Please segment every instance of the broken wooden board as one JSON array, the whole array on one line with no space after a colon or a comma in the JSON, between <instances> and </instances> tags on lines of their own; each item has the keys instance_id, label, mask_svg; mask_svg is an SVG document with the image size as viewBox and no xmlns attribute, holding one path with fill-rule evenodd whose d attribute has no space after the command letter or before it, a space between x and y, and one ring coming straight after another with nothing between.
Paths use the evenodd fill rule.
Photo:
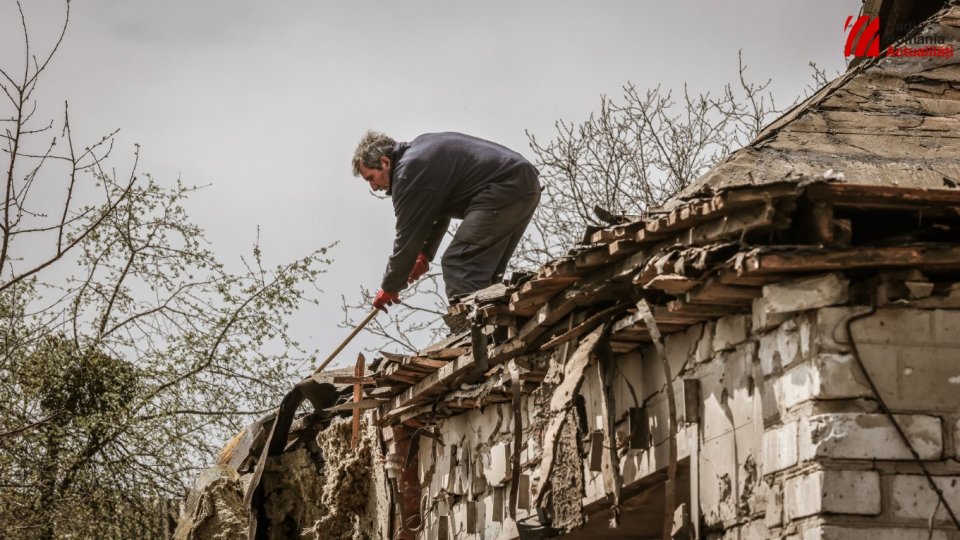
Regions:
<instances>
[{"instance_id":1,"label":"broken wooden board","mask_svg":"<svg viewBox=\"0 0 960 540\"><path fill-rule=\"evenodd\" d=\"M870 268L916 268L921 270L960 269L960 246L953 244L923 244L917 245L878 247L862 247L830 250L798 249L790 251L770 251L756 250L746 255L738 261L741 265L737 269L740 273L748 275L774 273L836 271Z\"/></svg>"}]
</instances>

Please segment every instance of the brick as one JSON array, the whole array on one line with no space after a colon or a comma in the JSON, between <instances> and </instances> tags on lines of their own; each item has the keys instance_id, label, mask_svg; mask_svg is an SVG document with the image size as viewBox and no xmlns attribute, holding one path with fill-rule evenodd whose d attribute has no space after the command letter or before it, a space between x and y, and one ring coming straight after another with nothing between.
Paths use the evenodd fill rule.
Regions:
<instances>
[{"instance_id":1,"label":"brick","mask_svg":"<svg viewBox=\"0 0 960 540\"><path fill-rule=\"evenodd\" d=\"M778 314L780 313L767 313L767 302L762 298L757 298L753 301L751 317L751 327L753 332L757 332L769 330L778 326L791 318L792 314L788 313Z\"/></svg>"},{"instance_id":2,"label":"brick","mask_svg":"<svg viewBox=\"0 0 960 540\"><path fill-rule=\"evenodd\" d=\"M842 274L836 273L832 273L819 276L788 281L764 286L762 297L765 301L767 314L786 313L802 311L839 304L847 303L848 297L848 289L849 281L843 278Z\"/></svg>"},{"instance_id":3,"label":"brick","mask_svg":"<svg viewBox=\"0 0 960 540\"><path fill-rule=\"evenodd\" d=\"M879 474L875 471L839 471L830 470L814 472L786 479L784 483L784 506L787 518L791 520L822 513L843 514L876 515L881 512L881 497Z\"/></svg>"},{"instance_id":4,"label":"brick","mask_svg":"<svg viewBox=\"0 0 960 540\"><path fill-rule=\"evenodd\" d=\"M893 514L898 517L922 519L929 519L933 508L937 506L938 498L923 475L897 475L892 479L890 501ZM960 511L960 475L955 476L938 476L933 479L943 493L947 502L954 511ZM936 519L941 520L949 519L945 510L942 506L937 510Z\"/></svg>"},{"instance_id":5,"label":"brick","mask_svg":"<svg viewBox=\"0 0 960 540\"><path fill-rule=\"evenodd\" d=\"M763 475L774 473L796 465L798 461L798 421L793 421L776 428L765 431L763 435Z\"/></svg>"},{"instance_id":6,"label":"brick","mask_svg":"<svg viewBox=\"0 0 960 540\"><path fill-rule=\"evenodd\" d=\"M730 349L746 340L749 334L749 320L746 315L731 315L720 318L716 323L715 332L713 342L713 351L722 351Z\"/></svg>"},{"instance_id":7,"label":"brick","mask_svg":"<svg viewBox=\"0 0 960 540\"><path fill-rule=\"evenodd\" d=\"M881 414L846 413L832 413L812 416L801 421L798 435L800 460L804 461L822 458L851 459L907 460L913 457L885 415ZM925 460L937 460L941 458L943 448L940 418L926 415L895 415L897 420L921 458Z\"/></svg>"}]
</instances>

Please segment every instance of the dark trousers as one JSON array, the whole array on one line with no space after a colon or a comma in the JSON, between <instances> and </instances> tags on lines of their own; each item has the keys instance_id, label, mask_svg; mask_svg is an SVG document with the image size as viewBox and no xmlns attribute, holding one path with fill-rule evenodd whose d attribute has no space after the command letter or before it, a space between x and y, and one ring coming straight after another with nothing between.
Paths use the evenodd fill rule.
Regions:
<instances>
[{"instance_id":1,"label":"dark trousers","mask_svg":"<svg viewBox=\"0 0 960 540\"><path fill-rule=\"evenodd\" d=\"M442 270L448 299L471 293L484 288L501 279L511 256L516 248L540 200L540 192L497 209L468 209L451 243L442 256Z\"/></svg>"}]
</instances>

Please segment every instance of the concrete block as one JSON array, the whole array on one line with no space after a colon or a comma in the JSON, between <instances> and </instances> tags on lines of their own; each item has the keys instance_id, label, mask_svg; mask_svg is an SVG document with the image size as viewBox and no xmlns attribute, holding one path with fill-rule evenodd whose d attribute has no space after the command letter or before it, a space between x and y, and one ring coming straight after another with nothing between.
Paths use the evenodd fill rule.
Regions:
<instances>
[{"instance_id":1,"label":"concrete block","mask_svg":"<svg viewBox=\"0 0 960 540\"><path fill-rule=\"evenodd\" d=\"M816 399L847 399L873 396L868 383L851 355L827 353L792 367L782 375L782 405L787 409L805 401Z\"/></svg>"},{"instance_id":2,"label":"concrete block","mask_svg":"<svg viewBox=\"0 0 960 540\"><path fill-rule=\"evenodd\" d=\"M844 413L828 413L809 417L800 421L798 436L800 460L804 461L822 458L851 459L907 460L913 458L886 416L882 414ZM902 427L911 443L923 460L940 460L943 448L941 421L939 417L923 415L895 415L896 420Z\"/></svg>"},{"instance_id":3,"label":"concrete block","mask_svg":"<svg viewBox=\"0 0 960 540\"><path fill-rule=\"evenodd\" d=\"M713 337L715 333L715 323L711 322L696 325L701 327L701 335L695 353L695 361L698 363L706 362L712 359L714 355L713 342Z\"/></svg>"},{"instance_id":4,"label":"concrete block","mask_svg":"<svg viewBox=\"0 0 960 540\"><path fill-rule=\"evenodd\" d=\"M798 421L793 421L773 429L766 430L763 435L763 475L774 473L796 465L798 461Z\"/></svg>"},{"instance_id":5,"label":"concrete block","mask_svg":"<svg viewBox=\"0 0 960 540\"><path fill-rule=\"evenodd\" d=\"M701 335L701 331L696 327L691 327L685 331L669 334L664 337L664 346L666 354L671 358L678 357L685 360L693 357Z\"/></svg>"},{"instance_id":6,"label":"concrete block","mask_svg":"<svg viewBox=\"0 0 960 540\"><path fill-rule=\"evenodd\" d=\"M755 387L756 383L753 379L753 366L754 348L752 343L745 343L733 351L723 354L718 360L721 368L704 374L700 379L700 395L703 402L702 421L704 438L710 438L731 429L753 421L756 410L755 401L759 397Z\"/></svg>"},{"instance_id":7,"label":"concrete block","mask_svg":"<svg viewBox=\"0 0 960 540\"><path fill-rule=\"evenodd\" d=\"M744 466L756 462L757 449L753 429L738 429L709 440L705 440L700 451L700 462L710 466L699 466L700 506L707 527L723 526L728 527L737 522L743 514L743 509L752 507L754 493L760 481L758 470Z\"/></svg>"},{"instance_id":8,"label":"concrete block","mask_svg":"<svg viewBox=\"0 0 960 540\"><path fill-rule=\"evenodd\" d=\"M953 427L954 445L953 443L954 454L956 458L960 458L960 418L955 423Z\"/></svg>"},{"instance_id":9,"label":"concrete block","mask_svg":"<svg viewBox=\"0 0 960 540\"><path fill-rule=\"evenodd\" d=\"M819 536L810 537L810 540L940 540L949 540L947 534L943 531L935 530L929 534L925 527L911 528L895 528L891 527L877 528L865 528L861 525L851 525L847 527L836 525L823 525L819 530ZM803 540L808 540L806 534Z\"/></svg>"},{"instance_id":10,"label":"concrete block","mask_svg":"<svg viewBox=\"0 0 960 540\"><path fill-rule=\"evenodd\" d=\"M510 445L506 442L500 442L492 446L489 454L484 461L484 475L486 480L489 485L496 486L500 485L507 481L509 477L510 463Z\"/></svg>"},{"instance_id":11,"label":"concrete block","mask_svg":"<svg viewBox=\"0 0 960 540\"><path fill-rule=\"evenodd\" d=\"M845 303L848 299L848 288L849 282L840 273L831 273L824 275L788 281L764 286L762 297L765 301L767 313L771 314L796 312Z\"/></svg>"},{"instance_id":12,"label":"concrete block","mask_svg":"<svg viewBox=\"0 0 960 540\"><path fill-rule=\"evenodd\" d=\"M774 483L771 487L767 494L765 517L765 523L768 528L775 528L780 527L783 522L783 489L781 483Z\"/></svg>"},{"instance_id":13,"label":"concrete block","mask_svg":"<svg viewBox=\"0 0 960 540\"><path fill-rule=\"evenodd\" d=\"M745 315L728 315L717 320L713 342L713 347L714 351L721 351L730 349L746 340L749 334L749 318Z\"/></svg>"},{"instance_id":14,"label":"concrete block","mask_svg":"<svg viewBox=\"0 0 960 540\"><path fill-rule=\"evenodd\" d=\"M854 337L858 344L864 343L886 345L894 344L901 345L927 345L936 341L932 328L933 318L933 311L899 308L888 308L879 310L874 314L857 322L853 327Z\"/></svg>"},{"instance_id":15,"label":"concrete block","mask_svg":"<svg viewBox=\"0 0 960 540\"><path fill-rule=\"evenodd\" d=\"M855 306L853 307L828 307L817 310L813 323L815 327L814 336L818 350L822 352L850 352L849 340L846 332L845 321L854 315L867 311L871 308L863 306Z\"/></svg>"},{"instance_id":16,"label":"concrete block","mask_svg":"<svg viewBox=\"0 0 960 540\"><path fill-rule=\"evenodd\" d=\"M933 342L940 344L948 344L960 346L960 310L935 310L933 313L932 329L933 333Z\"/></svg>"},{"instance_id":17,"label":"concrete block","mask_svg":"<svg viewBox=\"0 0 960 540\"><path fill-rule=\"evenodd\" d=\"M898 517L922 519L929 520L933 508L937 506L938 498L923 475L897 475L892 479L890 501L893 514ZM934 481L942 492L951 508L960 511L960 475L955 476L940 476L934 477ZM937 512L935 520L948 520L948 515L941 505Z\"/></svg>"},{"instance_id":18,"label":"concrete block","mask_svg":"<svg viewBox=\"0 0 960 540\"><path fill-rule=\"evenodd\" d=\"M760 332L769 330L778 326L791 318L792 313L767 313L767 302L761 296L753 301L751 317L751 327L753 332Z\"/></svg>"},{"instance_id":19,"label":"concrete block","mask_svg":"<svg viewBox=\"0 0 960 540\"><path fill-rule=\"evenodd\" d=\"M759 336L758 356L762 373L766 376L777 373L786 367L803 358L801 353L800 336L796 322L792 319L785 322L775 329Z\"/></svg>"},{"instance_id":20,"label":"concrete block","mask_svg":"<svg viewBox=\"0 0 960 540\"><path fill-rule=\"evenodd\" d=\"M871 515L878 515L881 510L881 497L879 474L875 471L830 471L818 471L786 479L784 483L784 505L787 519L791 520L822 513Z\"/></svg>"}]
</instances>

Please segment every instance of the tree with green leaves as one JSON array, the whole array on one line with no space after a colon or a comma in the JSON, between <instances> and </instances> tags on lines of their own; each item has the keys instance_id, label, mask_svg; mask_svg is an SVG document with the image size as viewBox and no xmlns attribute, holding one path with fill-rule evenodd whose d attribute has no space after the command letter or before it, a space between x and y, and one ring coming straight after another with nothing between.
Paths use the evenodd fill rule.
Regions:
<instances>
[{"instance_id":1,"label":"tree with green leaves","mask_svg":"<svg viewBox=\"0 0 960 540\"><path fill-rule=\"evenodd\" d=\"M313 284L328 263L323 247L291 263L269 266L257 244L236 272L221 264L184 208L184 201L197 189L178 183L166 185L137 170L136 148L130 168L121 174L111 163L116 131L85 147L74 143L67 108L58 124L37 122L34 92L65 38L70 4L66 3L64 27L56 43L42 56L36 56L23 12L19 10L25 52L22 66L0 66L0 88L4 92L5 192L0 218L0 511L5 535L21 539L84 538L145 538L164 535L164 502L181 500L197 472L213 460L221 444L256 416L269 412L297 378L293 368L311 355L287 335L287 320L305 302L315 302Z\"/></svg>"}]
</instances>

